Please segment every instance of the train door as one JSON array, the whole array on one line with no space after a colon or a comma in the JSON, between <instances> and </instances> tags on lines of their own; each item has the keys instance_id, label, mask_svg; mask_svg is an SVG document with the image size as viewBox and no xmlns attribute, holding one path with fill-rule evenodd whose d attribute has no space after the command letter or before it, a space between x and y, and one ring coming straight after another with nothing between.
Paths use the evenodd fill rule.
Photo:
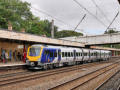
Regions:
<instances>
[{"instance_id":1,"label":"train door","mask_svg":"<svg viewBox=\"0 0 120 90\"><path fill-rule=\"evenodd\" d=\"M73 51L74 55L74 60L76 60L76 50Z\"/></svg>"},{"instance_id":2,"label":"train door","mask_svg":"<svg viewBox=\"0 0 120 90\"><path fill-rule=\"evenodd\" d=\"M54 54L55 50L51 49L43 49L43 52L41 60L42 63L49 63L53 61L55 59Z\"/></svg>"},{"instance_id":3,"label":"train door","mask_svg":"<svg viewBox=\"0 0 120 90\"><path fill-rule=\"evenodd\" d=\"M48 51L50 52L49 53L48 62L52 62L55 58L54 55L55 51L56 50L52 49Z\"/></svg>"},{"instance_id":4,"label":"train door","mask_svg":"<svg viewBox=\"0 0 120 90\"><path fill-rule=\"evenodd\" d=\"M84 52L82 48L82 63L84 60Z\"/></svg>"},{"instance_id":5,"label":"train door","mask_svg":"<svg viewBox=\"0 0 120 90\"><path fill-rule=\"evenodd\" d=\"M42 56L41 61L43 63L47 63L48 59L47 61L48 55L48 50L45 48L44 47Z\"/></svg>"},{"instance_id":6,"label":"train door","mask_svg":"<svg viewBox=\"0 0 120 90\"><path fill-rule=\"evenodd\" d=\"M89 60L93 60L91 58L91 51L93 50L89 50Z\"/></svg>"},{"instance_id":7,"label":"train door","mask_svg":"<svg viewBox=\"0 0 120 90\"><path fill-rule=\"evenodd\" d=\"M58 61L62 60L61 59L61 50L59 48L58 53Z\"/></svg>"}]
</instances>

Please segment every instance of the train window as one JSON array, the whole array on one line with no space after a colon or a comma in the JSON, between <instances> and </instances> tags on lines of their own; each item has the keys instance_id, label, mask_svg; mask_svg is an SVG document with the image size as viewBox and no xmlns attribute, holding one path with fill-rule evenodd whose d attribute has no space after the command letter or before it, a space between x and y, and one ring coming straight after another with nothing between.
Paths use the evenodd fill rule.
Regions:
<instances>
[{"instance_id":1,"label":"train window","mask_svg":"<svg viewBox=\"0 0 120 90\"><path fill-rule=\"evenodd\" d=\"M92 53L92 56L94 56L94 53Z\"/></svg>"},{"instance_id":2,"label":"train window","mask_svg":"<svg viewBox=\"0 0 120 90\"><path fill-rule=\"evenodd\" d=\"M76 52L76 56L78 56L78 52Z\"/></svg>"},{"instance_id":3,"label":"train window","mask_svg":"<svg viewBox=\"0 0 120 90\"><path fill-rule=\"evenodd\" d=\"M58 55L61 55L61 53L62 52L58 51Z\"/></svg>"},{"instance_id":4,"label":"train window","mask_svg":"<svg viewBox=\"0 0 120 90\"><path fill-rule=\"evenodd\" d=\"M73 57L73 53L71 51L71 57Z\"/></svg>"},{"instance_id":5,"label":"train window","mask_svg":"<svg viewBox=\"0 0 120 90\"><path fill-rule=\"evenodd\" d=\"M46 49L44 52L44 55L46 55Z\"/></svg>"},{"instance_id":6,"label":"train window","mask_svg":"<svg viewBox=\"0 0 120 90\"><path fill-rule=\"evenodd\" d=\"M92 56L92 53L90 53L90 56Z\"/></svg>"},{"instance_id":7,"label":"train window","mask_svg":"<svg viewBox=\"0 0 120 90\"><path fill-rule=\"evenodd\" d=\"M44 55L46 55L47 51L46 53L46 49L44 52Z\"/></svg>"},{"instance_id":8,"label":"train window","mask_svg":"<svg viewBox=\"0 0 120 90\"><path fill-rule=\"evenodd\" d=\"M85 53L83 53L84 55L85 57Z\"/></svg>"},{"instance_id":9,"label":"train window","mask_svg":"<svg viewBox=\"0 0 120 90\"><path fill-rule=\"evenodd\" d=\"M82 52L81 55L82 57Z\"/></svg>"},{"instance_id":10,"label":"train window","mask_svg":"<svg viewBox=\"0 0 120 90\"><path fill-rule=\"evenodd\" d=\"M53 52L50 52L50 57L53 57Z\"/></svg>"},{"instance_id":11,"label":"train window","mask_svg":"<svg viewBox=\"0 0 120 90\"><path fill-rule=\"evenodd\" d=\"M68 52L68 57L71 57L70 52Z\"/></svg>"},{"instance_id":12,"label":"train window","mask_svg":"<svg viewBox=\"0 0 120 90\"><path fill-rule=\"evenodd\" d=\"M54 52L54 57L57 57L57 52Z\"/></svg>"},{"instance_id":13,"label":"train window","mask_svg":"<svg viewBox=\"0 0 120 90\"><path fill-rule=\"evenodd\" d=\"M79 56L81 56L80 53L79 51Z\"/></svg>"},{"instance_id":14,"label":"train window","mask_svg":"<svg viewBox=\"0 0 120 90\"><path fill-rule=\"evenodd\" d=\"M65 57L67 57L67 52L65 52Z\"/></svg>"},{"instance_id":15,"label":"train window","mask_svg":"<svg viewBox=\"0 0 120 90\"><path fill-rule=\"evenodd\" d=\"M65 56L63 51L62 53L62 57L64 57Z\"/></svg>"},{"instance_id":16,"label":"train window","mask_svg":"<svg viewBox=\"0 0 120 90\"><path fill-rule=\"evenodd\" d=\"M47 51L46 49L44 52L44 55L48 55L49 53L48 49Z\"/></svg>"}]
</instances>

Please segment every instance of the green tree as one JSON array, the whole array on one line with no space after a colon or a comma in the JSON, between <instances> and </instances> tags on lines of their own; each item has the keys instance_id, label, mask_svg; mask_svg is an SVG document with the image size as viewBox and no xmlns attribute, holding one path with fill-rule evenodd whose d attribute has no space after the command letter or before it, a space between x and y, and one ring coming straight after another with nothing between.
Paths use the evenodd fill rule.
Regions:
<instances>
[{"instance_id":1,"label":"green tree","mask_svg":"<svg viewBox=\"0 0 120 90\"><path fill-rule=\"evenodd\" d=\"M84 36L82 35L84 34L73 31L69 30L64 30L62 31L57 32L56 37L57 38L59 38L70 37L75 36Z\"/></svg>"},{"instance_id":2,"label":"green tree","mask_svg":"<svg viewBox=\"0 0 120 90\"><path fill-rule=\"evenodd\" d=\"M112 48L120 48L120 44L115 44L117 45L103 45L101 46ZM107 34L118 33L118 31L112 30L112 29L107 31L106 30L104 34Z\"/></svg>"},{"instance_id":3,"label":"green tree","mask_svg":"<svg viewBox=\"0 0 120 90\"><path fill-rule=\"evenodd\" d=\"M118 31L112 30L107 30L109 31L105 31L104 34L107 34L118 33Z\"/></svg>"},{"instance_id":4,"label":"green tree","mask_svg":"<svg viewBox=\"0 0 120 90\"><path fill-rule=\"evenodd\" d=\"M31 20L33 17L33 16L31 12L29 7L30 5L29 3L20 1L21 0L0 0L0 12L1 10L0 17L0 28L7 28L8 24L8 22L11 22L13 27L13 29L20 31L21 27L24 27L26 30L29 26L25 24L29 23L27 21Z\"/></svg>"},{"instance_id":5,"label":"green tree","mask_svg":"<svg viewBox=\"0 0 120 90\"><path fill-rule=\"evenodd\" d=\"M33 34L42 35L46 35L48 37L52 36L51 35L50 30L51 32L51 22L50 22L47 20L40 20L40 18L34 16L30 10L30 6L31 6L30 4L26 2L22 2L21 0L0 0L0 28L5 28L6 30L8 26L8 22L10 22L12 24L13 28L13 30L20 31L23 27L26 31L27 32ZM53 26L55 27L55 34L57 31L57 26Z\"/></svg>"},{"instance_id":6,"label":"green tree","mask_svg":"<svg viewBox=\"0 0 120 90\"><path fill-rule=\"evenodd\" d=\"M9 22L12 24L13 28L13 30L19 31L23 28L25 29L27 33L35 34L40 35L46 35L47 37L51 37L51 22L47 20L40 20L40 18L34 16L30 10L30 6L31 6L30 4L26 2L22 2L21 0L0 0L0 28L2 28L7 29L8 25L8 21ZM74 36L80 36L84 34L80 33L79 33L72 31L65 30L57 32L58 28L57 26L54 26L54 31L56 39L57 38L67 37Z\"/></svg>"}]
</instances>

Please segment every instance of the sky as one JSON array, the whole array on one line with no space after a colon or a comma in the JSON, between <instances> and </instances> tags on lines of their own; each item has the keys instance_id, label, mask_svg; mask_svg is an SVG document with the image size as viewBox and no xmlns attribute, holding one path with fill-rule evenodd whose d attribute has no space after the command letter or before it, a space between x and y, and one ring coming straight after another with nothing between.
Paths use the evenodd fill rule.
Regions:
<instances>
[{"instance_id":1,"label":"sky","mask_svg":"<svg viewBox=\"0 0 120 90\"><path fill-rule=\"evenodd\" d=\"M86 14L86 16L84 20L81 23L76 30L77 32L81 32L85 34L86 35L94 35L103 34L106 29L109 25L117 13L119 10L120 12L120 6L117 0L75 0L77 1L89 11L92 15L87 12L87 11L82 8L73 0L23 0L21 1L26 1L30 3L32 7L31 10L35 16L40 17L41 20L48 19L50 22L53 18L55 25L57 25L59 28L59 30L74 30L74 29L80 21L85 14ZM116 30L120 30L120 15L118 15L118 16L111 26L110 28L116 28ZM47 13L48 15L41 13L40 11ZM97 6L92 2L94 1L97 5ZM95 18L97 17L98 19Z\"/></svg>"}]
</instances>

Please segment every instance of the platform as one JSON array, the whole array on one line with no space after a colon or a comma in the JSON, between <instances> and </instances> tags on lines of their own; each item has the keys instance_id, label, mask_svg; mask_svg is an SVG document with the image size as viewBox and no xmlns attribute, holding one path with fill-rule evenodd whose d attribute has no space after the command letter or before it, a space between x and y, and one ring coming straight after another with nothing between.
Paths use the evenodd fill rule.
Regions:
<instances>
[{"instance_id":1,"label":"platform","mask_svg":"<svg viewBox=\"0 0 120 90\"><path fill-rule=\"evenodd\" d=\"M0 70L3 69L14 68L18 68L26 66L25 65L25 63L23 62L10 62L6 63L0 63Z\"/></svg>"}]
</instances>

